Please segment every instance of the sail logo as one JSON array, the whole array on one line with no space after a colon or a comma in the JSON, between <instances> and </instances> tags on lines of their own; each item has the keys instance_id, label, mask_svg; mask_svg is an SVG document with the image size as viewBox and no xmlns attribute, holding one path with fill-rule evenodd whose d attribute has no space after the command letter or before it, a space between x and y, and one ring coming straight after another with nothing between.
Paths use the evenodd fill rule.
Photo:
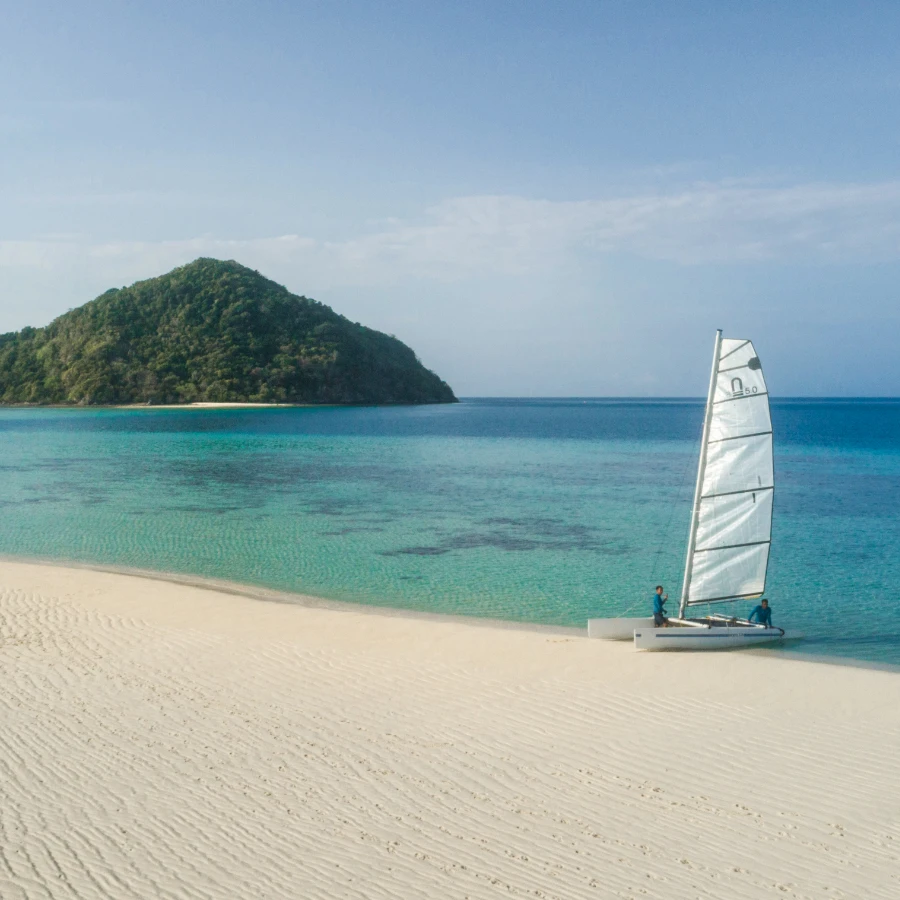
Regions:
<instances>
[{"instance_id":1,"label":"sail logo","mask_svg":"<svg viewBox=\"0 0 900 900\"><path fill-rule=\"evenodd\" d=\"M732 397L750 396L758 392L758 387L755 386L744 388L742 379L738 377L734 377L731 381L731 385Z\"/></svg>"}]
</instances>

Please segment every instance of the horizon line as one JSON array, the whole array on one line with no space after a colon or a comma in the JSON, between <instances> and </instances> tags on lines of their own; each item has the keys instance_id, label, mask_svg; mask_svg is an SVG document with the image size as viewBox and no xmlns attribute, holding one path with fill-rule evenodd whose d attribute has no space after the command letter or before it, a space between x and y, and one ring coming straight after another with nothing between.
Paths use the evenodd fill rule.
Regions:
<instances>
[{"instance_id":1,"label":"horizon line","mask_svg":"<svg viewBox=\"0 0 900 900\"><path fill-rule=\"evenodd\" d=\"M707 398L699 395L500 395L481 394L477 395L462 395L457 398L459 401L476 400L592 400L665 401L693 401L705 403ZM896 395L792 395L774 396L769 394L771 402L803 400L840 401L899 401L900 396Z\"/></svg>"}]
</instances>

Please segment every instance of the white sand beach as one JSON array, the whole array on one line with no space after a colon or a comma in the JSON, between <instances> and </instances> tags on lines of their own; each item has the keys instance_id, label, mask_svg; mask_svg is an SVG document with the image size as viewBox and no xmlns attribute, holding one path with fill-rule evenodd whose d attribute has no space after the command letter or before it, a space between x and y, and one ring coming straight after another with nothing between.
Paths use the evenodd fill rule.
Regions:
<instances>
[{"instance_id":1,"label":"white sand beach","mask_svg":"<svg viewBox=\"0 0 900 900\"><path fill-rule=\"evenodd\" d=\"M0 898L20 898L626 898L897 898L900 892L900 674L779 658L777 654L639 654L630 647L533 630L262 602L233 594L119 574L4 562L0 573Z\"/></svg>"}]
</instances>

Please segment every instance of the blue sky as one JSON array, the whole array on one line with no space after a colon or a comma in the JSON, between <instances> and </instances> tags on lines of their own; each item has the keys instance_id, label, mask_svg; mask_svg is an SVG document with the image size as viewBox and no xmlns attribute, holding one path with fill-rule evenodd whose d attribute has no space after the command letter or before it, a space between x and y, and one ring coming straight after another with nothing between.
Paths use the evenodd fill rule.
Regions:
<instances>
[{"instance_id":1,"label":"blue sky","mask_svg":"<svg viewBox=\"0 0 900 900\"><path fill-rule=\"evenodd\" d=\"M900 3L776 2L390 2L38 2L0 5L0 332L42 323L114 286L153 276L202 255L236 259L344 314L403 338L462 395L702 395L714 330L755 339L774 394L898 395L900 311Z\"/></svg>"}]
</instances>

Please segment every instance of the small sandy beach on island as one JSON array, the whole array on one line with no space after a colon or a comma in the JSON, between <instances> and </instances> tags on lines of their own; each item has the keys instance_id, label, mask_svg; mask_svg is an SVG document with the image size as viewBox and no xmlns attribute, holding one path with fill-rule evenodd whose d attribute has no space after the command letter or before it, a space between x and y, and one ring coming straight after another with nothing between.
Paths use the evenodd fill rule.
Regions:
<instances>
[{"instance_id":1,"label":"small sandy beach on island","mask_svg":"<svg viewBox=\"0 0 900 900\"><path fill-rule=\"evenodd\" d=\"M170 409L211 409L215 410L228 409L249 409L296 408L312 406L314 404L298 404L254 402L193 402L178 404L151 404L145 403L123 404L116 405L109 408L122 409L149 409L153 410ZM90 408L99 408L95 406Z\"/></svg>"},{"instance_id":2,"label":"small sandy beach on island","mask_svg":"<svg viewBox=\"0 0 900 900\"><path fill-rule=\"evenodd\" d=\"M897 898L900 886L900 674L739 652L716 654L640 654L628 646L535 630L267 602L209 589L121 574L4 561L0 566L0 898L18 898L583 898Z\"/></svg>"}]
</instances>

